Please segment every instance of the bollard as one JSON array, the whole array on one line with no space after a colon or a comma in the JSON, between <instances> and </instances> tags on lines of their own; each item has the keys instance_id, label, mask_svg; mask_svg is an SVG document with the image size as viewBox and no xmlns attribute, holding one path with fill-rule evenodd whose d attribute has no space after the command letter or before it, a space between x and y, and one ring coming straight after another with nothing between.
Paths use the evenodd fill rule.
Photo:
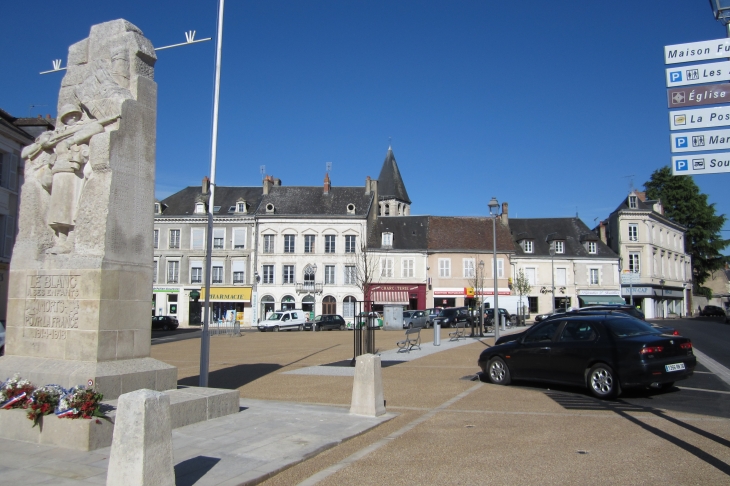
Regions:
<instances>
[{"instance_id":1,"label":"bollard","mask_svg":"<svg viewBox=\"0 0 730 486\"><path fill-rule=\"evenodd\" d=\"M433 325L434 333L434 346L440 346L440 324L438 321L434 321Z\"/></svg>"}]
</instances>

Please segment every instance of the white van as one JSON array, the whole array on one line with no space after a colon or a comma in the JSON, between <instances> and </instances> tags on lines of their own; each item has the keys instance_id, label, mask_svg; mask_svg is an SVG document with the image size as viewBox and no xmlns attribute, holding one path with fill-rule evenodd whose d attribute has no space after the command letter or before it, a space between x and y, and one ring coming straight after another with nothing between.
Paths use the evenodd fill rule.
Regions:
<instances>
[{"instance_id":1,"label":"white van","mask_svg":"<svg viewBox=\"0 0 730 486\"><path fill-rule=\"evenodd\" d=\"M303 310L296 310L278 311L270 313L267 319L259 323L258 326L259 331L265 331L270 330L276 332L287 329L290 330L294 329L299 330L303 330L306 319L306 314Z\"/></svg>"}]
</instances>

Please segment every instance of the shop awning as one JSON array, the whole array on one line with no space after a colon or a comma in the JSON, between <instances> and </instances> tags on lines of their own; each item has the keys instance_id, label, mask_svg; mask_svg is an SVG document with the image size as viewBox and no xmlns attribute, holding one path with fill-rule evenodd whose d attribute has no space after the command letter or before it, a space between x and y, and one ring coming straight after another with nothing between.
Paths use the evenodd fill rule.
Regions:
<instances>
[{"instance_id":1,"label":"shop awning","mask_svg":"<svg viewBox=\"0 0 730 486\"><path fill-rule=\"evenodd\" d=\"M371 297L373 301L377 304L408 304L409 300L408 291L401 291L389 290L387 291L377 290L371 292Z\"/></svg>"},{"instance_id":2,"label":"shop awning","mask_svg":"<svg viewBox=\"0 0 730 486\"><path fill-rule=\"evenodd\" d=\"M250 287L211 287L210 291L210 302L250 302L251 298L252 290ZM200 290L200 301L205 301L205 290L204 288Z\"/></svg>"},{"instance_id":3,"label":"shop awning","mask_svg":"<svg viewBox=\"0 0 730 486\"><path fill-rule=\"evenodd\" d=\"M626 303L624 299L618 295L614 296L607 296L578 296L581 303L581 306L590 305L619 304L624 304Z\"/></svg>"}]
</instances>

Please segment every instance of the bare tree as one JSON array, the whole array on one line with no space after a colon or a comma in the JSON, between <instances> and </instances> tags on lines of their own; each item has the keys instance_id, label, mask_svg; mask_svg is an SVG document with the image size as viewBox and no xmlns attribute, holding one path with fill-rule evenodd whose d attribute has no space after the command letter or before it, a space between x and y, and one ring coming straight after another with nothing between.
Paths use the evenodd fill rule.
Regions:
<instances>
[{"instance_id":1,"label":"bare tree","mask_svg":"<svg viewBox=\"0 0 730 486\"><path fill-rule=\"evenodd\" d=\"M356 252L349 254L347 265L351 267L349 278L351 282L358 286L363 295L363 299L367 301L369 286L379 277L378 270L380 258L369 249L363 240L359 247L356 248ZM367 311L371 311L368 307Z\"/></svg>"},{"instance_id":2,"label":"bare tree","mask_svg":"<svg viewBox=\"0 0 730 486\"><path fill-rule=\"evenodd\" d=\"M471 269L471 275L467 280L470 286L474 289L478 312L479 317L477 323L479 330L479 334L483 336L483 304L485 281L485 274L484 265L480 266L480 255L474 255L474 264ZM472 316L472 334L474 334L475 322L474 318Z\"/></svg>"},{"instance_id":3,"label":"bare tree","mask_svg":"<svg viewBox=\"0 0 730 486\"><path fill-rule=\"evenodd\" d=\"M520 269L517 275L516 279L514 283L514 288L517 292L520 298L519 301L519 306L521 318L522 323L524 323L525 317L524 311L524 307L522 303L522 297L525 295L529 295L532 289L529 279L525 276L523 271L524 270Z\"/></svg>"}]
</instances>

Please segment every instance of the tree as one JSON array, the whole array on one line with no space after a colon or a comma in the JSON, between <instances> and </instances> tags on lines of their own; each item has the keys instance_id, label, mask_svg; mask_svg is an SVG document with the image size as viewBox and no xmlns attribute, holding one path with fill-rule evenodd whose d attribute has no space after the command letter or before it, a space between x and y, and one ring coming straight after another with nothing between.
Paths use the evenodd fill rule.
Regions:
<instances>
[{"instance_id":1,"label":"tree","mask_svg":"<svg viewBox=\"0 0 730 486\"><path fill-rule=\"evenodd\" d=\"M364 300L368 300L369 294L368 292L370 284L378 277L379 262L380 258L370 251L364 241L363 241L354 254L350 254L350 258L348 258L348 265L354 267L354 273L350 277L362 292ZM370 311L369 305L365 310Z\"/></svg>"},{"instance_id":2,"label":"tree","mask_svg":"<svg viewBox=\"0 0 730 486\"><path fill-rule=\"evenodd\" d=\"M479 319L476 323L474 317L471 318L472 330L472 335L476 324L479 328L479 334L483 336L483 312L484 299L485 275L483 262L478 254L474 256L474 265L471 271L471 277L468 281L469 285L474 289L478 312ZM479 265L480 261L483 265Z\"/></svg>"},{"instance_id":3,"label":"tree","mask_svg":"<svg viewBox=\"0 0 730 486\"><path fill-rule=\"evenodd\" d=\"M519 302L521 303L519 305L522 322L524 323L524 307L522 303L522 297L525 295L529 295L532 289L529 279L525 276L523 271L524 270L520 269L516 277L513 287L517 292L520 298Z\"/></svg>"},{"instance_id":4,"label":"tree","mask_svg":"<svg viewBox=\"0 0 730 486\"><path fill-rule=\"evenodd\" d=\"M710 276L712 272L723 267L725 258L720 252L730 244L730 240L722 239L720 232L727 218L723 215L715 215L715 204L707 203L708 196L701 193L691 176L673 176L669 167L665 166L655 171L648 182L644 184L647 197L652 200L661 199L665 216L674 222L685 227L685 250L692 258L694 293L704 295L711 299L712 293L710 289L702 285Z\"/></svg>"}]
</instances>

